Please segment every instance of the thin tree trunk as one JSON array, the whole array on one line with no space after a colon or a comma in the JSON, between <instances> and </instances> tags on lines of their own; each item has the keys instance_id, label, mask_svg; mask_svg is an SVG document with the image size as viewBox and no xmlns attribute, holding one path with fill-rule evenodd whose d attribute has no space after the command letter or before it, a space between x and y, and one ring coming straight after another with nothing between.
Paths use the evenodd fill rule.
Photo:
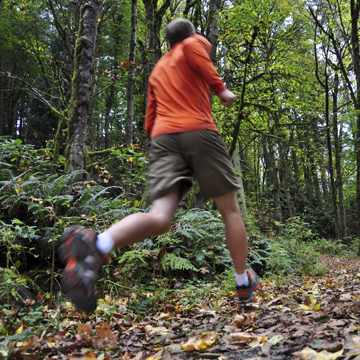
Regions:
<instances>
[{"instance_id":1,"label":"thin tree trunk","mask_svg":"<svg viewBox=\"0 0 360 360\"><path fill-rule=\"evenodd\" d=\"M283 180L285 184L285 194L287 203L288 211L288 215L290 218L294 217L294 214L291 202L290 183L290 179L288 167L288 162L286 153L287 153L285 149L284 148L284 144L285 138L280 128L279 115L278 113L274 113L275 124L277 131L278 135L282 140L278 142L279 148L280 156L283 172Z\"/></svg>"},{"instance_id":2,"label":"thin tree trunk","mask_svg":"<svg viewBox=\"0 0 360 360\"><path fill-rule=\"evenodd\" d=\"M297 158L295 147L294 130L294 128L291 132L289 143L289 144L291 151L291 158L292 160L295 177L295 182L299 184L300 178L299 167L298 163Z\"/></svg>"},{"instance_id":3,"label":"thin tree trunk","mask_svg":"<svg viewBox=\"0 0 360 360\"><path fill-rule=\"evenodd\" d=\"M147 99L148 77L148 61L146 55L146 50L144 45L142 41L138 40L137 41L139 45L139 50L141 55L142 65L142 90L143 96L141 117L139 117L139 120L137 124L138 131L140 132L144 131L145 114L146 110Z\"/></svg>"},{"instance_id":4,"label":"thin tree trunk","mask_svg":"<svg viewBox=\"0 0 360 360\"><path fill-rule=\"evenodd\" d=\"M339 228L339 221L337 207L337 203L336 199L337 197L335 184L333 164L332 154L331 137L330 129L329 114L329 90L328 79L329 77L325 69L325 112L326 126L327 142L329 162L329 169L331 185L331 190L333 210L336 238L340 239Z\"/></svg>"},{"instance_id":5,"label":"thin tree trunk","mask_svg":"<svg viewBox=\"0 0 360 360\"><path fill-rule=\"evenodd\" d=\"M3 136L4 132L4 90L4 77L2 74L0 82L0 136Z\"/></svg>"},{"instance_id":6,"label":"thin tree trunk","mask_svg":"<svg viewBox=\"0 0 360 360\"><path fill-rule=\"evenodd\" d=\"M90 106L91 86L92 84L96 37L97 32L98 18L101 4L101 0L89 0L83 2L80 8L80 16L78 36L75 48L75 63L71 104L71 113L69 121L69 132L67 148L67 169L73 171L86 169L86 138Z\"/></svg>"},{"instance_id":7,"label":"thin tree trunk","mask_svg":"<svg viewBox=\"0 0 360 360\"><path fill-rule=\"evenodd\" d=\"M11 131L11 135L12 139L16 139L17 120L17 106L18 106L17 102L15 102L13 108L12 107L12 112L11 116L12 120Z\"/></svg>"},{"instance_id":8,"label":"thin tree trunk","mask_svg":"<svg viewBox=\"0 0 360 360\"><path fill-rule=\"evenodd\" d=\"M25 93L23 92L22 91L21 100L20 116L19 123L19 131L18 129L19 134L18 138L22 139L22 131L23 123L24 113L25 97Z\"/></svg>"},{"instance_id":9,"label":"thin tree trunk","mask_svg":"<svg viewBox=\"0 0 360 360\"><path fill-rule=\"evenodd\" d=\"M335 157L336 179L336 188L338 192L339 197L340 223L340 233L343 237L347 237L347 231L346 216L344 202L343 187L343 183L341 165L341 145L338 133L338 99L339 81L339 77L337 73L335 73L334 85L333 96L333 119L332 130L334 140L335 150Z\"/></svg>"},{"instance_id":10,"label":"thin tree trunk","mask_svg":"<svg viewBox=\"0 0 360 360\"><path fill-rule=\"evenodd\" d=\"M307 188L312 190L313 186L312 181L312 179L310 175L310 171L308 167L308 163L309 161L308 156L308 152L306 148L305 148L303 136L299 133L298 132L299 142L299 146L302 151L303 155L303 158L300 158L300 163L302 163L303 172L304 178L305 183Z\"/></svg>"},{"instance_id":11,"label":"thin tree trunk","mask_svg":"<svg viewBox=\"0 0 360 360\"><path fill-rule=\"evenodd\" d=\"M323 150L321 146L320 140L319 138L318 129L314 129L315 140L316 144L316 149L317 151L319 164L320 170L321 181L324 198L326 201L329 197L329 192L327 180L326 175L326 166L324 162L323 154Z\"/></svg>"},{"instance_id":12,"label":"thin tree trunk","mask_svg":"<svg viewBox=\"0 0 360 360\"><path fill-rule=\"evenodd\" d=\"M215 65L216 61L216 55L218 42L219 30L219 26L217 18L217 16L220 10L222 2L222 0L210 0L209 5L208 15L207 19L206 36L212 46L212 51L211 49L210 58Z\"/></svg>"},{"instance_id":13,"label":"thin tree trunk","mask_svg":"<svg viewBox=\"0 0 360 360\"><path fill-rule=\"evenodd\" d=\"M346 213L345 208L345 203L343 191L343 182L342 173L341 160L342 146L343 128L341 123L340 123L339 144L339 155L340 153L339 161L336 162L337 172L342 175L339 178L339 198L340 216L342 220L343 228L343 236L346 237L348 236L347 229Z\"/></svg>"},{"instance_id":14,"label":"thin tree trunk","mask_svg":"<svg viewBox=\"0 0 360 360\"><path fill-rule=\"evenodd\" d=\"M236 148L233 156L234 168L237 171L238 175L238 179L240 186L240 187L236 192L237 198L240 208L242 216L245 219L247 216L246 200L242 178L242 172L240 159L239 150L239 143Z\"/></svg>"},{"instance_id":15,"label":"thin tree trunk","mask_svg":"<svg viewBox=\"0 0 360 360\"><path fill-rule=\"evenodd\" d=\"M355 146L356 150L357 174L356 199L357 209L357 232L360 237L360 57L359 34L359 30L358 28L360 12L360 0L351 0L350 3L351 27L351 44L353 63L354 68L355 72L356 82L356 100L354 104L356 110L357 118L356 125L357 123L356 132L356 141ZM360 254L360 246L358 252Z\"/></svg>"},{"instance_id":16,"label":"thin tree trunk","mask_svg":"<svg viewBox=\"0 0 360 360\"><path fill-rule=\"evenodd\" d=\"M105 149L107 149L112 146L111 145L111 138L112 130L110 125L111 121L111 115L110 117L111 110L113 106L115 97L115 85L113 82L110 87L110 93L108 98L106 102L105 118L104 122L105 142Z\"/></svg>"},{"instance_id":17,"label":"thin tree trunk","mask_svg":"<svg viewBox=\"0 0 360 360\"><path fill-rule=\"evenodd\" d=\"M263 151L265 166L265 179L264 184L268 185L266 186L271 186L271 185L273 182L273 168L269 154L266 140L265 135L262 135L262 139ZM266 139L269 141L269 138Z\"/></svg>"},{"instance_id":18,"label":"thin tree trunk","mask_svg":"<svg viewBox=\"0 0 360 360\"><path fill-rule=\"evenodd\" d=\"M282 214L280 196L280 174L277 156L276 153L275 142L273 137L269 137L271 155L273 160L274 170L273 195L275 209L276 219L281 225L282 222ZM268 123L269 131L272 135L274 132L274 130L271 124L271 116L269 116ZM278 229L278 233L280 236L281 232L281 226L279 226Z\"/></svg>"},{"instance_id":19,"label":"thin tree trunk","mask_svg":"<svg viewBox=\"0 0 360 360\"><path fill-rule=\"evenodd\" d=\"M318 176L318 172L316 164L317 162L315 158L314 150L312 146L312 142L310 142L312 135L308 129L306 129L307 141L308 145L308 149L307 149L310 166L310 171L312 179L316 199L319 203L320 199L320 185Z\"/></svg>"},{"instance_id":20,"label":"thin tree trunk","mask_svg":"<svg viewBox=\"0 0 360 360\"><path fill-rule=\"evenodd\" d=\"M248 187L248 182L246 179L247 172L246 165L247 162L246 162L245 158L247 158L245 154L244 155L244 150L243 145L241 140L240 138L238 142L239 144L239 148L240 164L245 164L245 168L243 165L242 168L242 177L243 181L244 191L246 194Z\"/></svg>"},{"instance_id":21,"label":"thin tree trunk","mask_svg":"<svg viewBox=\"0 0 360 360\"><path fill-rule=\"evenodd\" d=\"M134 111L134 94L135 76L134 78L135 70L135 65L133 67L132 64L135 64L136 49L137 25L137 0L132 0L131 13L131 28L130 41L129 64L129 72L127 94L127 128L126 135L127 141L127 145L129 148L132 142L133 144L133 133Z\"/></svg>"}]
</instances>

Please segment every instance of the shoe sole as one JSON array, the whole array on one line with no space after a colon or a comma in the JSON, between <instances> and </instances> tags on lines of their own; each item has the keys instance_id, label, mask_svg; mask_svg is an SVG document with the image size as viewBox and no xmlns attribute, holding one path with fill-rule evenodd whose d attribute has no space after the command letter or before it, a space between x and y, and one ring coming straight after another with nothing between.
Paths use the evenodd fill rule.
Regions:
<instances>
[{"instance_id":1,"label":"shoe sole","mask_svg":"<svg viewBox=\"0 0 360 360\"><path fill-rule=\"evenodd\" d=\"M260 284L260 283L256 274L255 275L258 282L256 286L252 290L251 295L246 299L238 299L238 302L242 304L246 304L253 301L255 294L254 296L254 291L255 291L259 288Z\"/></svg>"},{"instance_id":2,"label":"shoe sole","mask_svg":"<svg viewBox=\"0 0 360 360\"><path fill-rule=\"evenodd\" d=\"M77 262L74 267L68 266L65 269L63 273L63 278L61 282L62 290L66 296L75 306L79 310L86 312L93 312L97 307L97 299L94 285L93 281L90 280L88 276L84 276L85 274L81 263Z\"/></svg>"},{"instance_id":3,"label":"shoe sole","mask_svg":"<svg viewBox=\"0 0 360 360\"><path fill-rule=\"evenodd\" d=\"M253 292L252 293L249 298L245 299L238 299L238 302L241 303L245 304L249 303L253 301L254 297L255 296ZM254 291L255 291L259 288L260 284L259 282L253 290Z\"/></svg>"},{"instance_id":4,"label":"shoe sole","mask_svg":"<svg viewBox=\"0 0 360 360\"><path fill-rule=\"evenodd\" d=\"M77 227L69 229L63 234L59 240L58 255L61 261L67 264L63 273L63 278L61 282L62 290L65 295L75 306L78 310L86 312L93 312L97 307L97 300L95 288L95 281L92 281L89 276L86 276L86 271L84 272L85 265L82 264L92 250L88 251L90 244L82 238L83 234L76 234L83 229ZM73 266L68 262L76 263ZM70 257L74 260L73 261L69 261ZM67 249L71 249L71 254ZM89 232L89 235L94 234ZM93 277L96 278L95 274Z\"/></svg>"}]
</instances>

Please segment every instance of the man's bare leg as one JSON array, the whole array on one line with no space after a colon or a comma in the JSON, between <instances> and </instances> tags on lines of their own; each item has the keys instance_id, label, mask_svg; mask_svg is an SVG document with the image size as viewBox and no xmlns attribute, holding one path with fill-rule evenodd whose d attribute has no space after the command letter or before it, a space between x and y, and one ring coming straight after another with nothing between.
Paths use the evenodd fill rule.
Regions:
<instances>
[{"instance_id":1,"label":"man's bare leg","mask_svg":"<svg viewBox=\"0 0 360 360\"><path fill-rule=\"evenodd\" d=\"M242 274L245 272L245 268L247 253L247 239L246 232L237 201L235 191L222 196L214 198L217 206L222 216L225 225L226 239L228 248L232 257L235 269L237 274Z\"/></svg>"},{"instance_id":2,"label":"man's bare leg","mask_svg":"<svg viewBox=\"0 0 360 360\"><path fill-rule=\"evenodd\" d=\"M179 198L179 185L175 184L166 195L154 201L152 205L149 213L138 213L130 215L120 221L109 228L105 233L111 236L114 242L114 248L116 248L138 242L152 236L160 235L169 231L173 220L174 214L178 204Z\"/></svg>"}]
</instances>

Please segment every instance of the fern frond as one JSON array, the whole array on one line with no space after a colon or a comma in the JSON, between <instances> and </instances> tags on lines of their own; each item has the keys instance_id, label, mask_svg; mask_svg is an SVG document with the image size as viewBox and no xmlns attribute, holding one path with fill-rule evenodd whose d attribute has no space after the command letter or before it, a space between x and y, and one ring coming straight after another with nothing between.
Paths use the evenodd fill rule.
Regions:
<instances>
[{"instance_id":1,"label":"fern frond","mask_svg":"<svg viewBox=\"0 0 360 360\"><path fill-rule=\"evenodd\" d=\"M198 269L188 260L178 256L172 253L166 253L162 258L160 262L160 263L162 267L165 271L172 270L189 270L198 271Z\"/></svg>"}]
</instances>

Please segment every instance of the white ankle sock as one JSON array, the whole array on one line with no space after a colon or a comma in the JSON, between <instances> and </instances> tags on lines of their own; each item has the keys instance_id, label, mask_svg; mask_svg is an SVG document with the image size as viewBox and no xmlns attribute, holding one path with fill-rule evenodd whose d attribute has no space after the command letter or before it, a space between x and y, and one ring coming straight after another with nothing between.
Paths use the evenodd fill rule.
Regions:
<instances>
[{"instance_id":1,"label":"white ankle sock","mask_svg":"<svg viewBox=\"0 0 360 360\"><path fill-rule=\"evenodd\" d=\"M114 245L114 241L113 238L107 233L106 232L99 234L97 237L96 245L99 251L103 254L107 254L112 250L113 250Z\"/></svg>"},{"instance_id":2,"label":"white ankle sock","mask_svg":"<svg viewBox=\"0 0 360 360\"><path fill-rule=\"evenodd\" d=\"M235 277L237 285L240 286L244 285L247 286L249 285L249 281L248 276L246 270L244 273L239 275L240 274L235 273Z\"/></svg>"}]
</instances>

